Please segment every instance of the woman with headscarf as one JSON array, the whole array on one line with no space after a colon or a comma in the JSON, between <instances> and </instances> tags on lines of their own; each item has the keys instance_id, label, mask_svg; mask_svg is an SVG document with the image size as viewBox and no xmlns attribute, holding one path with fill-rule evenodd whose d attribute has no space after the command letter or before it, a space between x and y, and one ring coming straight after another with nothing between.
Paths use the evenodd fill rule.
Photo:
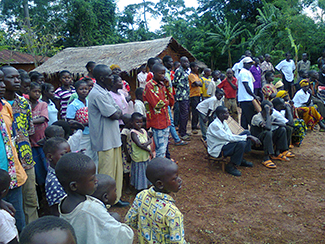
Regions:
<instances>
[{"instance_id":1,"label":"woman with headscarf","mask_svg":"<svg viewBox=\"0 0 325 244\"><path fill-rule=\"evenodd\" d=\"M284 116L288 119L293 117L293 123L294 123L292 135L292 145L289 146L289 148L292 148L293 146L294 145L299 147L301 144L306 135L307 130L307 126L304 120L298 117L297 109L294 106L292 101L290 99L288 92L284 90L279 90L276 96L276 97L283 98L285 101L285 106L289 107L291 108L291 114L287 114L290 110L282 111L281 112L281 113L285 112Z\"/></svg>"},{"instance_id":2,"label":"woman with headscarf","mask_svg":"<svg viewBox=\"0 0 325 244\"><path fill-rule=\"evenodd\" d=\"M312 131L317 124L321 127L320 131L325 133L325 126L323 122L322 123L323 118L319 112L317 110L317 106L313 105L312 98L309 88L309 81L306 79L302 79L299 84L301 88L301 89L297 91L297 92L292 100L297 110L298 115L300 115L307 125Z\"/></svg>"}]
</instances>

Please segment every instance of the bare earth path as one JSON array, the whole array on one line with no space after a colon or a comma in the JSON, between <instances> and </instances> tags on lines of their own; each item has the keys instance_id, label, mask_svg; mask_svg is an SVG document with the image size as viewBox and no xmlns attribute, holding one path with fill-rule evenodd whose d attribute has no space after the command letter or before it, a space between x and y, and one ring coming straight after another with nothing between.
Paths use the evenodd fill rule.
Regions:
<instances>
[{"instance_id":1,"label":"bare earth path","mask_svg":"<svg viewBox=\"0 0 325 244\"><path fill-rule=\"evenodd\" d=\"M186 146L180 147L170 146L172 158L178 161L181 176L183 180L183 186L179 193L173 195L177 205L184 215L186 240L191 243L325 243L325 218L324 214L325 206L325 184L324 180L325 166L325 133L315 132L309 132L300 148L296 148L292 150L297 156L289 162L282 162L276 161L277 169L268 169L260 164L262 152L256 151L247 154L246 158L254 163L254 168L239 168L242 172L242 177L234 177L221 171L218 165L208 167L205 150L198 135L192 137L192 141ZM124 209L111 209L119 212L123 217L128 210ZM132 201L135 196L124 194L123 199Z\"/></svg>"}]
</instances>

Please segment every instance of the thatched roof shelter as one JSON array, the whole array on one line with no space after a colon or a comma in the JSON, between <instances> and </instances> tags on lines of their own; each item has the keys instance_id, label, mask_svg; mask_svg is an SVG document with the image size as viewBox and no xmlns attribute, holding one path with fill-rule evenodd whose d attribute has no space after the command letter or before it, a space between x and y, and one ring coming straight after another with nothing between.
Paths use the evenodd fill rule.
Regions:
<instances>
[{"instance_id":1,"label":"thatched roof shelter","mask_svg":"<svg viewBox=\"0 0 325 244\"><path fill-rule=\"evenodd\" d=\"M146 41L97 46L83 47L78 47L66 48L51 58L42 65L36 68L35 71L49 74L58 72L62 70L68 70L72 73L76 74L77 73L81 74L86 73L85 64L89 61L93 61L99 64L105 64L109 66L112 64L118 64L122 70L130 71L137 68L143 64L145 64L150 57L158 57L166 55L171 55L176 62L182 56L187 56L190 61L194 61L195 57L172 37L168 37L164 38Z\"/></svg>"},{"instance_id":2,"label":"thatched roof shelter","mask_svg":"<svg viewBox=\"0 0 325 244\"><path fill-rule=\"evenodd\" d=\"M76 47L66 48L48 60L43 64L35 69L34 70L44 74L47 81L51 83L56 87L59 86L58 73L62 70L69 70L73 75L75 80L82 76L88 75L85 66L88 61L93 61L99 64L105 64L109 66L113 64L116 64L120 66L122 71L127 71L131 75L126 79L134 92L136 85L137 70L141 65L146 64L148 59L152 57L158 57L162 58L166 55L170 55L174 61L179 61L180 57L185 56L192 62L196 60L194 56L185 48L181 45L172 37L164 38L139 42L133 42L117 44L85 47ZM198 62L200 67L206 67L204 63Z\"/></svg>"}]
</instances>

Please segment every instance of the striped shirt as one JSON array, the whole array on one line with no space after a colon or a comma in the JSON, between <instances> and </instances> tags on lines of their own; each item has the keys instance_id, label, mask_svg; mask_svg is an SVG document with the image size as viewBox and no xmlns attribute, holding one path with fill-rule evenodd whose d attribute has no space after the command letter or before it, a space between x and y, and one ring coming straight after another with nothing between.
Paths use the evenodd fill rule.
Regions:
<instances>
[{"instance_id":1,"label":"striped shirt","mask_svg":"<svg viewBox=\"0 0 325 244\"><path fill-rule=\"evenodd\" d=\"M54 94L55 99L59 99L60 101L60 118L62 119L66 119L66 112L69 100L71 95L75 92L76 92L74 87L70 86L71 91L67 90L63 87L59 87L55 92L55 96Z\"/></svg>"}]
</instances>

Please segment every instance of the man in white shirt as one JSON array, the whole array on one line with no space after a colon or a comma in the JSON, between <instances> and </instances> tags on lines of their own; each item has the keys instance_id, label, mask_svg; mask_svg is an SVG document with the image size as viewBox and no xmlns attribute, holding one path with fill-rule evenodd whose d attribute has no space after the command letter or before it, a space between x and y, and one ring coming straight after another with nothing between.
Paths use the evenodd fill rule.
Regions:
<instances>
[{"instance_id":1,"label":"man in white shirt","mask_svg":"<svg viewBox=\"0 0 325 244\"><path fill-rule=\"evenodd\" d=\"M251 133L257 137L262 143L264 152L264 156L262 164L268 168L272 169L276 169L276 165L270 160L290 161L289 157L290 158L295 155L288 151L287 136L284 122L278 120L273 114L273 105L269 100L265 100L261 103L262 111L257 114L252 118L251 127Z\"/></svg>"},{"instance_id":2,"label":"man in white shirt","mask_svg":"<svg viewBox=\"0 0 325 244\"><path fill-rule=\"evenodd\" d=\"M251 122L252 117L255 115L255 110L254 106L252 102L254 99L258 99L258 96L255 95L253 91L254 91L254 84L253 86L254 79L250 71L249 70L252 65L255 62L249 57L245 57L241 62L243 63L243 67L240 71L238 79L238 101L240 104L241 109L242 107L241 121L241 125L244 129L248 129L248 126Z\"/></svg>"},{"instance_id":3,"label":"man in white shirt","mask_svg":"<svg viewBox=\"0 0 325 244\"><path fill-rule=\"evenodd\" d=\"M230 156L230 162L227 164L226 169L227 172L235 176L241 176L241 172L235 166L253 167L253 164L243 159L243 153L251 151L251 141L256 144L260 146L260 140L250 134L249 131L245 131L239 135L234 135L228 126L226 121L229 117L229 112L227 108L223 106L219 106L216 110L216 114L217 118L209 125L207 133L207 138L208 152L211 156L215 157L219 157L222 151L224 156Z\"/></svg>"},{"instance_id":4,"label":"man in white shirt","mask_svg":"<svg viewBox=\"0 0 325 244\"><path fill-rule=\"evenodd\" d=\"M211 124L214 119L214 113L217 107L222 105L223 101L224 93L220 88L216 88L215 94L213 94L213 96L209 98L204 100L198 104L196 108L199 113L199 117L200 127L202 135L202 137L206 142L207 121L209 126Z\"/></svg>"},{"instance_id":5,"label":"man in white shirt","mask_svg":"<svg viewBox=\"0 0 325 244\"><path fill-rule=\"evenodd\" d=\"M282 60L275 68L277 70L281 73L282 77L282 81L284 84L284 89L288 91L290 97L292 98L293 93L292 89L294 84L294 70L296 69L294 61L291 58L291 54L292 53L288 52L286 54L286 59Z\"/></svg>"}]
</instances>

